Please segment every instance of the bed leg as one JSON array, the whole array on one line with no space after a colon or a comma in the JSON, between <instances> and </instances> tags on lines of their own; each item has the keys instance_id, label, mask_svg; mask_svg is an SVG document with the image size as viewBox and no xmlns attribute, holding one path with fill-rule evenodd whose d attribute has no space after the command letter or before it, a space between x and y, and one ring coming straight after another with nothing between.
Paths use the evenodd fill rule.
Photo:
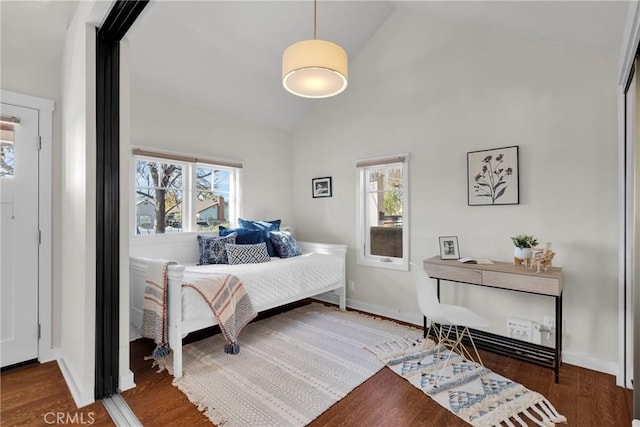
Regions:
<instances>
[{"instance_id":1,"label":"bed leg","mask_svg":"<svg viewBox=\"0 0 640 427\"><path fill-rule=\"evenodd\" d=\"M183 347L179 346L177 348L173 350L173 370L174 370L173 374L174 378L181 378L182 376L182 348Z\"/></svg>"},{"instance_id":2,"label":"bed leg","mask_svg":"<svg viewBox=\"0 0 640 427\"><path fill-rule=\"evenodd\" d=\"M340 293L339 300L339 307L341 311L345 311L346 309L346 291L344 287L343 287Z\"/></svg>"},{"instance_id":3,"label":"bed leg","mask_svg":"<svg viewBox=\"0 0 640 427\"><path fill-rule=\"evenodd\" d=\"M182 280L184 267L179 267L169 266L168 303L168 335L170 347L173 352L173 374L174 378L178 378L182 377L182 293Z\"/></svg>"}]
</instances>

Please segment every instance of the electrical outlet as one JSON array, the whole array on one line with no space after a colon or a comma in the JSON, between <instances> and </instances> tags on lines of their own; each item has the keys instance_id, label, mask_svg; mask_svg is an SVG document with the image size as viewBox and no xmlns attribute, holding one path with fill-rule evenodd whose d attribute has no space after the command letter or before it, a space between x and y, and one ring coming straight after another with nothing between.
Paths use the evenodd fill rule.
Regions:
<instances>
[{"instance_id":1,"label":"electrical outlet","mask_svg":"<svg viewBox=\"0 0 640 427\"><path fill-rule=\"evenodd\" d=\"M541 326L538 322L533 322L532 325L532 334L530 342L536 344L541 345L542 343L542 337Z\"/></svg>"},{"instance_id":2,"label":"electrical outlet","mask_svg":"<svg viewBox=\"0 0 640 427\"><path fill-rule=\"evenodd\" d=\"M552 331L555 331L555 317L551 316L544 316L543 323L543 325Z\"/></svg>"},{"instance_id":3,"label":"electrical outlet","mask_svg":"<svg viewBox=\"0 0 640 427\"><path fill-rule=\"evenodd\" d=\"M356 291L355 290L355 284L354 280L348 280L348 290L352 292Z\"/></svg>"},{"instance_id":4,"label":"electrical outlet","mask_svg":"<svg viewBox=\"0 0 640 427\"><path fill-rule=\"evenodd\" d=\"M509 337L517 339L524 341L531 342L532 338L532 329L533 323L531 320L519 318L507 318L507 333Z\"/></svg>"}]
</instances>

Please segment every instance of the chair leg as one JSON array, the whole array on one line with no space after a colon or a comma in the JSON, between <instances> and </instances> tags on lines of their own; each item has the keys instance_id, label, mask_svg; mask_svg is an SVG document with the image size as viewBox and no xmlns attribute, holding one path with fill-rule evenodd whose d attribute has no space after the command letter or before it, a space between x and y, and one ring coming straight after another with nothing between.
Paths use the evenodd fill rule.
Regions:
<instances>
[{"instance_id":1,"label":"chair leg","mask_svg":"<svg viewBox=\"0 0 640 427\"><path fill-rule=\"evenodd\" d=\"M476 362L482 366L484 367L484 365L480 356L477 348L475 344L468 328L465 328L466 331L473 348L476 356L477 358Z\"/></svg>"},{"instance_id":2,"label":"chair leg","mask_svg":"<svg viewBox=\"0 0 640 427\"><path fill-rule=\"evenodd\" d=\"M423 316L423 337L425 340L428 336L427 324L427 320L426 316ZM430 325L429 327L429 333L430 331Z\"/></svg>"},{"instance_id":3,"label":"chair leg","mask_svg":"<svg viewBox=\"0 0 640 427\"><path fill-rule=\"evenodd\" d=\"M473 361L480 364L480 365L484 366L476 346L471 335L468 327L464 327L461 333L457 327L456 330L456 337L455 341L451 341L452 350L458 354L464 359ZM464 346L462 342L466 333L467 337L468 336L474 350L475 356Z\"/></svg>"},{"instance_id":4,"label":"chair leg","mask_svg":"<svg viewBox=\"0 0 640 427\"><path fill-rule=\"evenodd\" d=\"M461 332L456 326L455 329L455 339L450 338L451 330L454 326L450 325L445 333L443 325L439 325L439 327L433 326L437 333L438 341L436 345L438 346L436 356L439 361L440 355L440 346L443 346L450 351L447 356L445 363L436 378L435 386L438 386L440 378L441 378L448 364L452 353L458 354L462 359L474 362L484 367L483 363L476 345L470 332L468 327L464 327ZM473 348L474 355L464 346L462 342L466 333ZM486 377L484 370L480 377Z\"/></svg>"},{"instance_id":5,"label":"chair leg","mask_svg":"<svg viewBox=\"0 0 640 427\"><path fill-rule=\"evenodd\" d=\"M439 333L437 346L437 355L436 353L437 360L440 360L440 348L441 346L447 349L447 346L453 346L455 349L455 341L453 341L449 338L453 325L449 325L445 336L443 325L439 325ZM444 372L448 365L449 361L451 357L452 351L449 351L444 365L440 371L436 378L435 385L437 387L442 376Z\"/></svg>"}]
</instances>

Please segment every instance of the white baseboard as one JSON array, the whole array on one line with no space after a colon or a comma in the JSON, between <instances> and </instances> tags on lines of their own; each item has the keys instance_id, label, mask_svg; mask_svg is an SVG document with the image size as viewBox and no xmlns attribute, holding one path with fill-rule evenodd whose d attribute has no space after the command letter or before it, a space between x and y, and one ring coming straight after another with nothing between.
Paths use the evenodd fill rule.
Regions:
<instances>
[{"instance_id":1,"label":"white baseboard","mask_svg":"<svg viewBox=\"0 0 640 427\"><path fill-rule=\"evenodd\" d=\"M142 338L142 336L140 328L136 327L137 326L131 323L130 322L129 329L129 342L132 342L140 338Z\"/></svg>"},{"instance_id":2,"label":"white baseboard","mask_svg":"<svg viewBox=\"0 0 640 427\"><path fill-rule=\"evenodd\" d=\"M39 352L38 359L39 363L45 363L53 361L58 360L60 356L60 350L57 348L52 348L47 351L43 352Z\"/></svg>"},{"instance_id":3,"label":"white baseboard","mask_svg":"<svg viewBox=\"0 0 640 427\"><path fill-rule=\"evenodd\" d=\"M120 393L130 389L132 389L136 387L136 385L134 381L134 375L132 371L128 370L127 371L124 375L120 375L119 380L118 386L118 390Z\"/></svg>"},{"instance_id":4,"label":"white baseboard","mask_svg":"<svg viewBox=\"0 0 640 427\"><path fill-rule=\"evenodd\" d=\"M79 387L74 374L68 365L65 361L64 356L60 356L57 360L58 365L62 373L66 383L77 407L80 408L89 405L95 401L93 388L88 389Z\"/></svg>"},{"instance_id":5,"label":"white baseboard","mask_svg":"<svg viewBox=\"0 0 640 427\"><path fill-rule=\"evenodd\" d=\"M312 298L320 301L329 303L337 305L339 304L339 297L331 292L327 292L327 293L320 294L312 297Z\"/></svg>"},{"instance_id":6,"label":"white baseboard","mask_svg":"<svg viewBox=\"0 0 640 427\"><path fill-rule=\"evenodd\" d=\"M386 307L359 301L347 298L347 307L359 310L365 312L416 325L422 326L423 319L420 314L409 312L403 312ZM618 364L614 362L598 359L587 355L564 351L562 357L563 364L565 363L592 370L612 375L617 375L618 369ZM330 294L323 294L314 298L319 300L336 304L338 304L338 297Z\"/></svg>"},{"instance_id":7,"label":"white baseboard","mask_svg":"<svg viewBox=\"0 0 640 427\"><path fill-rule=\"evenodd\" d=\"M143 311L136 307L130 307L130 323L134 325L137 329L141 329L142 325L143 315Z\"/></svg>"},{"instance_id":8,"label":"white baseboard","mask_svg":"<svg viewBox=\"0 0 640 427\"><path fill-rule=\"evenodd\" d=\"M576 353L563 351L562 358L563 363L569 364L596 371L616 376L618 372L618 364L614 362L598 359L587 355Z\"/></svg>"},{"instance_id":9,"label":"white baseboard","mask_svg":"<svg viewBox=\"0 0 640 427\"><path fill-rule=\"evenodd\" d=\"M351 299L347 299L347 307L359 310L365 312L416 325L422 327L423 323L423 316L416 313L403 312L398 310L359 301Z\"/></svg>"}]
</instances>

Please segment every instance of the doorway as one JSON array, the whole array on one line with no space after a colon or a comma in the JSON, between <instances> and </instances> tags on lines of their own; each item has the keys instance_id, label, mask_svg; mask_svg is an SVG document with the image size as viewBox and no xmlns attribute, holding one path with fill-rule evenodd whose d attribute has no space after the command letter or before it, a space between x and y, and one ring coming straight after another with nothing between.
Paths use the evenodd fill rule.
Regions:
<instances>
[{"instance_id":1,"label":"doorway","mask_svg":"<svg viewBox=\"0 0 640 427\"><path fill-rule=\"evenodd\" d=\"M1 103L0 108L2 138L0 156L0 290L1 320L0 335L2 368L38 358L38 269L33 267L33 262L37 264L39 239L38 222L38 112L35 110Z\"/></svg>"},{"instance_id":2,"label":"doorway","mask_svg":"<svg viewBox=\"0 0 640 427\"><path fill-rule=\"evenodd\" d=\"M0 93L2 100L0 106L2 147L0 169L0 301L2 313L0 333L1 348L0 360L2 368L32 360L47 362L57 358L51 344L52 311L51 252L51 224L52 178L51 169L53 101L3 90Z\"/></svg>"}]
</instances>

